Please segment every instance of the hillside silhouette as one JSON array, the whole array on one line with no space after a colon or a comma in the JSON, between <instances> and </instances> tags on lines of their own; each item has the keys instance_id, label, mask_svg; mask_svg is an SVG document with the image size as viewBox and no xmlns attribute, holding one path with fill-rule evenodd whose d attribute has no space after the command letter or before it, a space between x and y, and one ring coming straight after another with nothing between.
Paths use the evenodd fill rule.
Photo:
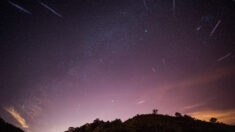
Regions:
<instances>
[{"instance_id":1,"label":"hillside silhouette","mask_svg":"<svg viewBox=\"0 0 235 132\"><path fill-rule=\"evenodd\" d=\"M1 118L0 119L0 132L25 132L19 128L16 127L6 122Z\"/></svg>"},{"instance_id":2,"label":"hillside silhouette","mask_svg":"<svg viewBox=\"0 0 235 132\"><path fill-rule=\"evenodd\" d=\"M182 116L181 114L177 112L174 116L162 115L154 113L153 114L149 114L137 115L132 118L127 120L124 122L118 119L115 120L110 122L110 121L105 122L101 120L97 119L92 122L94 123L88 123L80 127L71 127L66 131L64 132L235 132L235 126L225 125L227 124L219 123L214 121L215 118L213 118L213 121L209 122L199 120L191 117L187 115Z\"/></svg>"}]
</instances>

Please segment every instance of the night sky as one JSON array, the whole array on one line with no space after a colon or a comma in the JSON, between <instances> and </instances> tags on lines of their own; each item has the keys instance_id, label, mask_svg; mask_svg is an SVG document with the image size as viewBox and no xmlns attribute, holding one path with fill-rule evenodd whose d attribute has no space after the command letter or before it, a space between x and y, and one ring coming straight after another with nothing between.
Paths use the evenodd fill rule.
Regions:
<instances>
[{"instance_id":1,"label":"night sky","mask_svg":"<svg viewBox=\"0 0 235 132\"><path fill-rule=\"evenodd\" d=\"M158 109L159 113L172 115L177 111L200 119L207 120L212 116L223 122L230 124L235 124L235 1L231 0L40 0L1 0L0 7L0 117L9 122L23 129L27 132L61 132L72 126L79 126L98 118L104 120L113 120L117 118L125 120L137 114L151 113L154 108Z\"/></svg>"}]
</instances>

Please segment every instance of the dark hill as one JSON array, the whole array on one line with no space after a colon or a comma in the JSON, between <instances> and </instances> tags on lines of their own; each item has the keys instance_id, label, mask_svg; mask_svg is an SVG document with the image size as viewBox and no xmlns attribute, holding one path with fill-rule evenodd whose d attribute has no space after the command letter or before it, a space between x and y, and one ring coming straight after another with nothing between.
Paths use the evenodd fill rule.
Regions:
<instances>
[{"instance_id":1,"label":"dark hill","mask_svg":"<svg viewBox=\"0 0 235 132\"><path fill-rule=\"evenodd\" d=\"M6 122L1 118L0 119L0 132L25 132L19 128L16 127Z\"/></svg>"},{"instance_id":2,"label":"dark hill","mask_svg":"<svg viewBox=\"0 0 235 132\"><path fill-rule=\"evenodd\" d=\"M166 115L152 114L148 114L144 115L138 115L124 122L121 122L121 120L117 119L113 121L109 122L109 121L105 122L98 119L94 120L93 123L86 124L80 127L75 128L71 127L65 132L235 132L235 126L232 126L221 123L214 123L198 120L186 115L184 116L179 116L175 117Z\"/></svg>"}]
</instances>

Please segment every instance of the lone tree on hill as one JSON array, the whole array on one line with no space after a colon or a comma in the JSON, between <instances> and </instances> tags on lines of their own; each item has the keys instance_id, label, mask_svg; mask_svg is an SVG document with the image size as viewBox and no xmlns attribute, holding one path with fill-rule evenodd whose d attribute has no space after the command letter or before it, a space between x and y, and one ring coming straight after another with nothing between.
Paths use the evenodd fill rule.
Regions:
<instances>
[{"instance_id":1,"label":"lone tree on hill","mask_svg":"<svg viewBox=\"0 0 235 132\"><path fill-rule=\"evenodd\" d=\"M153 114L157 114L158 110L159 109L153 109Z\"/></svg>"}]
</instances>

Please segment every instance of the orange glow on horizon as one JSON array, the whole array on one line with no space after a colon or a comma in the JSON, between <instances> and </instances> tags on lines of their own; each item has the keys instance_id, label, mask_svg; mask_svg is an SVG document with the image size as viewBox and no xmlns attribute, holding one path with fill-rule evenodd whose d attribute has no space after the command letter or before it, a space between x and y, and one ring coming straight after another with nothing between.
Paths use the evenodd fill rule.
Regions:
<instances>
[{"instance_id":1,"label":"orange glow on horizon","mask_svg":"<svg viewBox=\"0 0 235 132\"><path fill-rule=\"evenodd\" d=\"M218 119L218 122L222 122L228 124L233 125L235 124L234 119L235 121L235 109L232 109L228 110L208 110L196 112L188 113L190 115L193 117L194 117L201 120L209 121L211 117L214 117Z\"/></svg>"}]
</instances>

